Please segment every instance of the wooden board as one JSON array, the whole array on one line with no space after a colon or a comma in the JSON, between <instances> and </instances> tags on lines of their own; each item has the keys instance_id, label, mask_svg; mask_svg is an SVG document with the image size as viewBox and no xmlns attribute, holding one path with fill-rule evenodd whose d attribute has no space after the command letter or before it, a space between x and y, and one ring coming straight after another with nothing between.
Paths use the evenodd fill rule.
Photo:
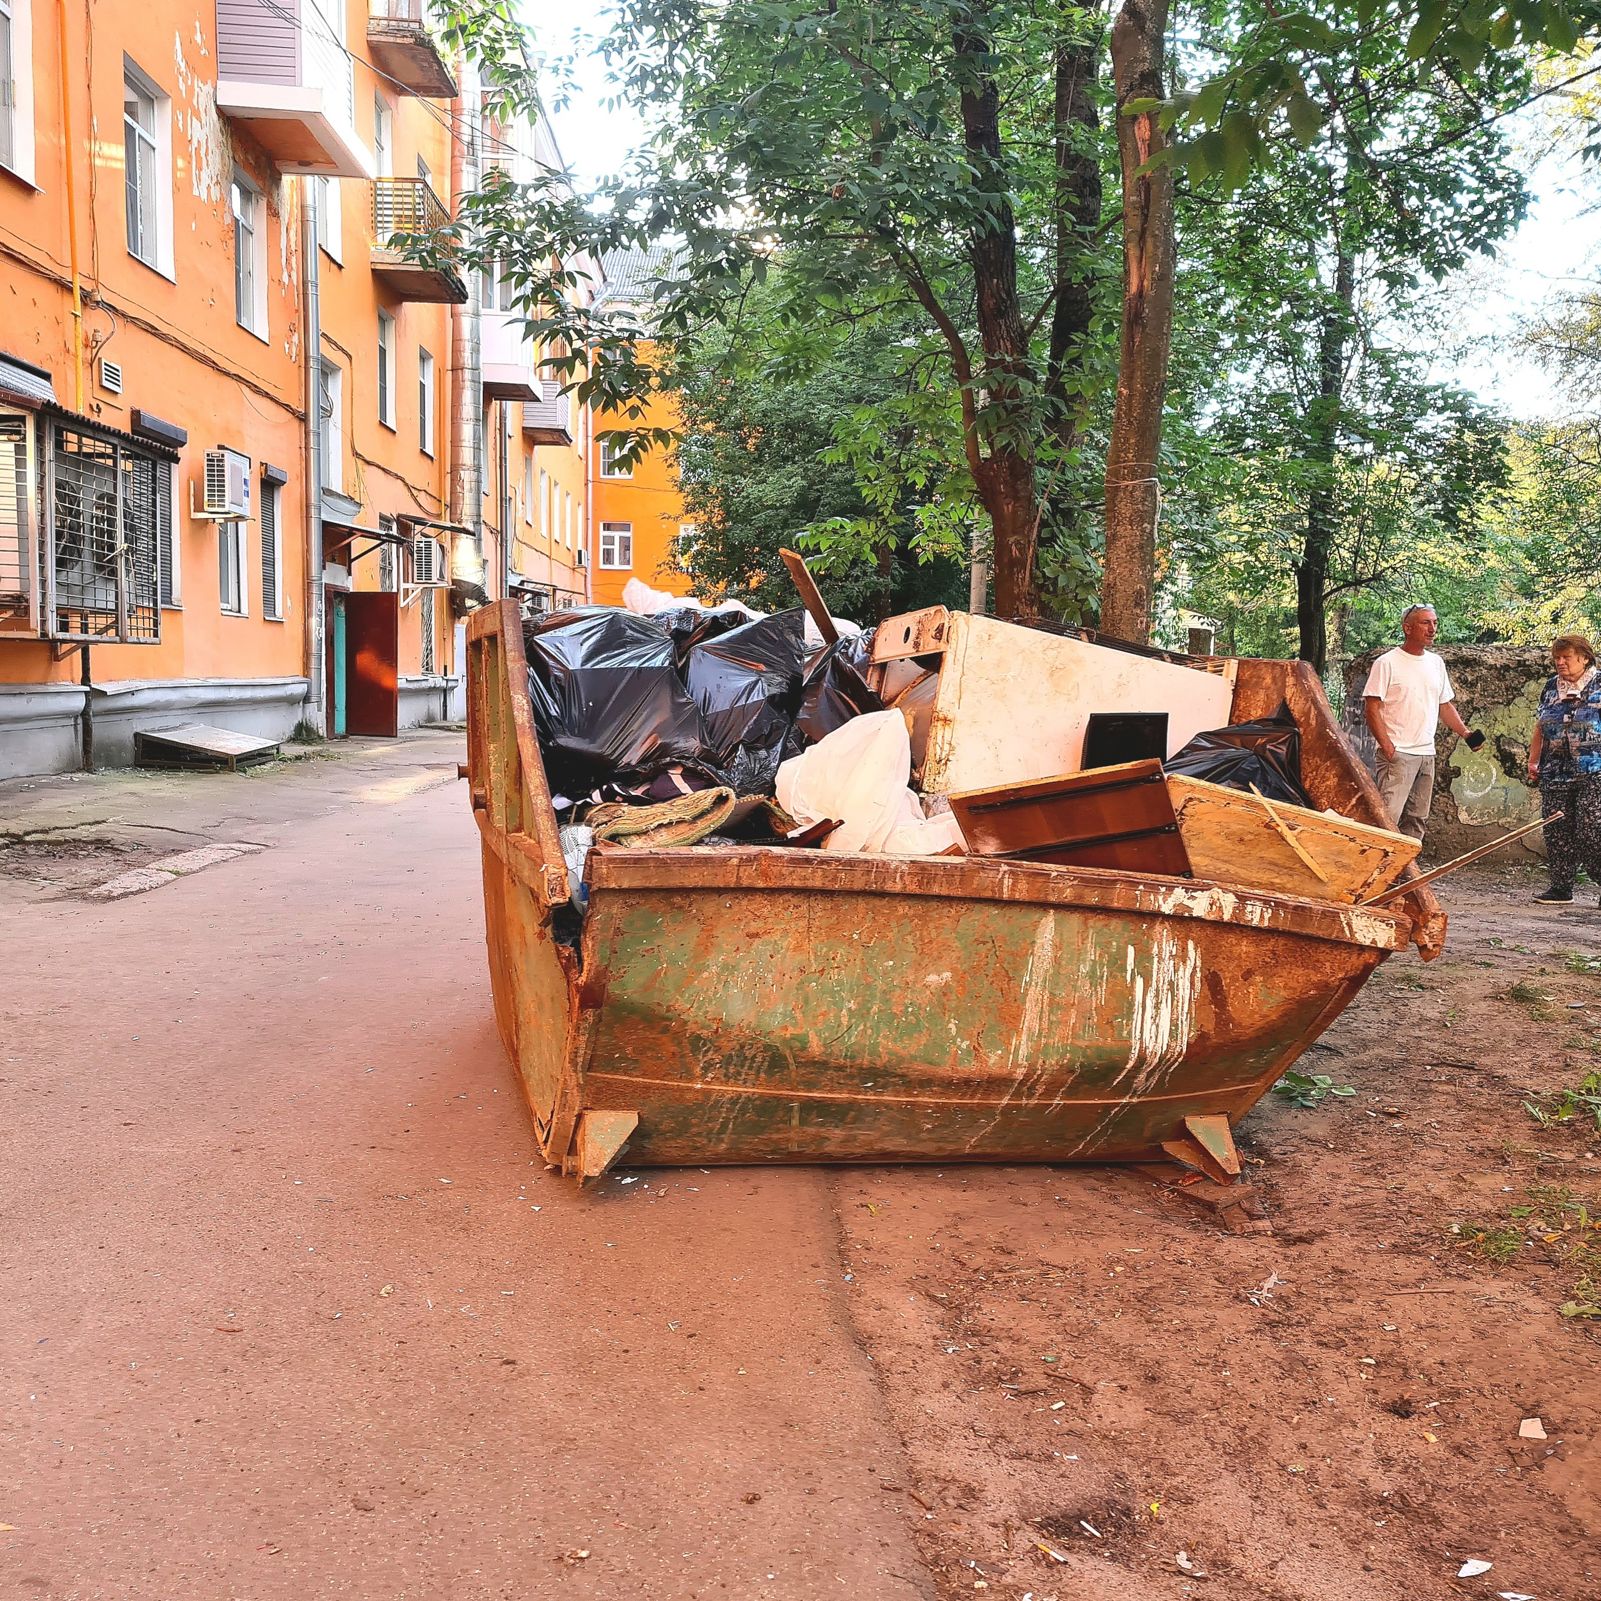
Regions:
<instances>
[{"instance_id":1,"label":"wooden board","mask_svg":"<svg viewBox=\"0 0 1601 1601\"><path fill-rule=\"evenodd\" d=\"M1179 775L1169 775L1166 782L1194 875L1215 882L1347 904L1365 900L1394 882L1418 854L1420 843L1411 837L1278 801L1266 806L1260 797ZM1307 864L1283 835L1287 829L1323 876Z\"/></svg>"},{"instance_id":2,"label":"wooden board","mask_svg":"<svg viewBox=\"0 0 1601 1601\"><path fill-rule=\"evenodd\" d=\"M277 752L280 742L210 725L191 723L158 730L140 730L135 733L135 760L137 765L183 767L235 767L269 759Z\"/></svg>"},{"instance_id":3,"label":"wooden board","mask_svg":"<svg viewBox=\"0 0 1601 1601\"><path fill-rule=\"evenodd\" d=\"M1234 674L1205 671L959 611L951 614L922 777L925 793L949 793L1031 781L1077 771L1082 767L1084 735L1091 712L1168 712L1169 757L1198 733L1229 724Z\"/></svg>"},{"instance_id":4,"label":"wooden board","mask_svg":"<svg viewBox=\"0 0 1601 1601\"><path fill-rule=\"evenodd\" d=\"M1051 777L1026 783L951 794L950 804L971 853L1167 876L1189 876L1190 866L1158 760L1146 760Z\"/></svg>"}]
</instances>

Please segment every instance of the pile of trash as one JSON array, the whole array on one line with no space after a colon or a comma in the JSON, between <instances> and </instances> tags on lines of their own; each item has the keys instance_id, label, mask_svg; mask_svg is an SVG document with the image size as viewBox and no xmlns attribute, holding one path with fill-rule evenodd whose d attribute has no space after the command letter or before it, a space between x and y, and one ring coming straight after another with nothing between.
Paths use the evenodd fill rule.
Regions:
<instances>
[{"instance_id":1,"label":"pile of trash","mask_svg":"<svg viewBox=\"0 0 1601 1601\"><path fill-rule=\"evenodd\" d=\"M689 846L781 845L909 857L984 856L1223 881L1353 902L1392 865L1383 833L1316 810L1302 783L1298 727L1289 713L1230 725L1233 677L1213 664L929 608L866 631L829 616L802 570L807 606L766 616L735 604L710 607L631 584L627 608L589 607L541 615L524 623L532 712L579 911L590 850ZM1076 699L1074 731L1064 743L1062 698ZM1320 864L1316 837L1337 834Z\"/></svg>"}]
</instances>

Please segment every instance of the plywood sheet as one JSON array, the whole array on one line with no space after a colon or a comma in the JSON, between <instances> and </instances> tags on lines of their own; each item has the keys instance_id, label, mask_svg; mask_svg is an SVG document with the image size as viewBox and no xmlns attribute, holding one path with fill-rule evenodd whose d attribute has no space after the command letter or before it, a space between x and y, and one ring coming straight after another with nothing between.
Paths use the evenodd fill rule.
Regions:
<instances>
[{"instance_id":1,"label":"plywood sheet","mask_svg":"<svg viewBox=\"0 0 1601 1601\"><path fill-rule=\"evenodd\" d=\"M931 724L921 786L930 793L979 789L1049 777L1081 769L1086 723L1091 712L1166 711L1169 715L1169 756L1200 732L1225 726L1230 722L1233 676L1204 671L984 617L954 612Z\"/></svg>"},{"instance_id":2,"label":"plywood sheet","mask_svg":"<svg viewBox=\"0 0 1601 1601\"><path fill-rule=\"evenodd\" d=\"M1348 903L1364 900L1393 883L1418 853L1419 842L1406 836L1277 801L1270 808L1322 873L1314 872L1289 844L1263 801L1251 794L1176 775L1168 775L1167 784L1195 877L1275 893Z\"/></svg>"}]
</instances>

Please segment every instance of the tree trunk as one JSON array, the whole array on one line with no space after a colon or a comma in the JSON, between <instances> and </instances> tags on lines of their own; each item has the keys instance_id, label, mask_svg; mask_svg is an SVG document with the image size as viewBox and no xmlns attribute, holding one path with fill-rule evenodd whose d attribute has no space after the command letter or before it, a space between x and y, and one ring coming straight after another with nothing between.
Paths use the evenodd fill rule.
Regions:
<instances>
[{"instance_id":1,"label":"tree trunk","mask_svg":"<svg viewBox=\"0 0 1601 1601\"><path fill-rule=\"evenodd\" d=\"M1059 40L1054 51L1055 189L1054 195L1055 279L1045 383L1050 408L1049 429L1062 449L1070 447L1081 422L1082 395L1070 382L1073 372L1082 366L1084 342L1090 330L1094 311L1093 282L1085 267L1101 220L1103 195L1099 160L1086 134L1093 136L1099 125L1096 96L1101 41L1098 37L1085 41Z\"/></svg>"},{"instance_id":2,"label":"tree trunk","mask_svg":"<svg viewBox=\"0 0 1601 1601\"><path fill-rule=\"evenodd\" d=\"M1106 547L1101 618L1102 629L1114 636L1142 643L1149 638L1154 584L1156 526L1160 507L1158 461L1172 320L1175 258L1172 173L1166 165L1141 173L1140 168L1168 144L1154 113L1123 114L1130 99L1162 99L1167 0L1125 0L1112 29L1111 49L1123 198L1124 293L1119 374L1105 484Z\"/></svg>"},{"instance_id":3,"label":"tree trunk","mask_svg":"<svg viewBox=\"0 0 1601 1601\"><path fill-rule=\"evenodd\" d=\"M998 88L990 69L990 43L975 9L953 32L966 148L972 160L975 186L994 196L968 239L968 253L974 274L978 331L983 351L981 415L992 411L997 414L983 433L988 452L975 474L978 491L993 524L995 603L999 616L1036 616L1040 611L1035 563L1039 517L1030 409L1034 384L1018 290L1015 216L1010 199L1000 179L1002 164Z\"/></svg>"},{"instance_id":4,"label":"tree trunk","mask_svg":"<svg viewBox=\"0 0 1601 1601\"><path fill-rule=\"evenodd\" d=\"M1349 250L1337 240L1333 299L1324 308L1320 335L1318 396L1312 416L1314 434L1310 457L1320 468L1309 492L1302 555L1296 567L1299 655L1321 674L1327 666L1328 645L1325 607L1330 557L1338 527L1336 466L1339 448L1345 355L1354 300L1354 260Z\"/></svg>"}]
</instances>

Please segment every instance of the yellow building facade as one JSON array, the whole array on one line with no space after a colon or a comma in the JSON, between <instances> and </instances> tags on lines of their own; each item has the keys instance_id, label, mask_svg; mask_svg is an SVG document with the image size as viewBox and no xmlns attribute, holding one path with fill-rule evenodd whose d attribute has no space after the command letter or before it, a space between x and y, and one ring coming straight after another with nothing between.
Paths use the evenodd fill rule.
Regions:
<instances>
[{"instance_id":1,"label":"yellow building facade","mask_svg":"<svg viewBox=\"0 0 1601 1601\"><path fill-rule=\"evenodd\" d=\"M597 442L589 453L591 516L592 594L598 603L621 605L626 584L635 577L648 586L682 595L688 592L688 579L672 565L682 542L693 535L692 525L686 522L674 455L657 448L629 467L617 467L605 445ZM671 263L670 247L614 252L604 258L604 303L646 312L654 284ZM596 435L612 427L679 427L679 412L668 397L652 396L643 419L626 421L597 410L591 427ZM652 352L648 344L642 353L648 361Z\"/></svg>"}]
</instances>

